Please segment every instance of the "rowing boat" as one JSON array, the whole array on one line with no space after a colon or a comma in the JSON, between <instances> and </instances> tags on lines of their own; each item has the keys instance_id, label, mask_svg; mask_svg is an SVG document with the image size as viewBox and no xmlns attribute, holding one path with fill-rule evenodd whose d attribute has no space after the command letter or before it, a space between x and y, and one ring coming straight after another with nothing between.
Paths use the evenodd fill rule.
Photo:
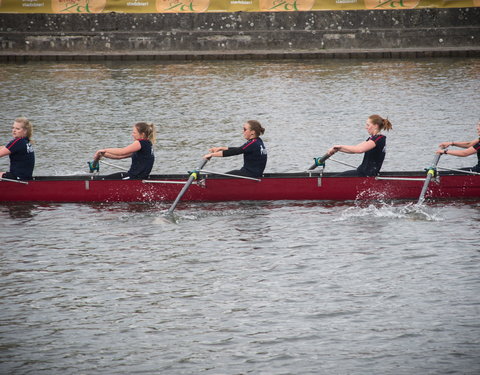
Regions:
<instances>
[{"instance_id":1,"label":"rowing boat","mask_svg":"<svg viewBox=\"0 0 480 375\"><path fill-rule=\"evenodd\" d=\"M425 180L425 172L382 172L378 177L344 177L331 173L309 171L297 173L274 173L266 174L259 179L243 179L202 172L183 197L181 201L193 201L216 202L220 201L297 200L342 200L413 199L418 198ZM153 175L144 180L110 180L99 174L68 176L38 176L29 181L18 183L4 180L0 181L0 202L172 202L188 180L189 175L172 174L164 175ZM480 175L471 175L451 172L437 174L430 184L425 196L429 199L480 198Z\"/></svg>"}]
</instances>

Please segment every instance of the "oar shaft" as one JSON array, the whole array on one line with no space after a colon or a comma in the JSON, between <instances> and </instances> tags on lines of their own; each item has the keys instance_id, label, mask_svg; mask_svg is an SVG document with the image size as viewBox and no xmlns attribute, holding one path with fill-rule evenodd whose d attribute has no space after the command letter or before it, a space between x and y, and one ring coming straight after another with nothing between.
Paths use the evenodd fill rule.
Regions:
<instances>
[{"instance_id":1,"label":"oar shaft","mask_svg":"<svg viewBox=\"0 0 480 375\"><path fill-rule=\"evenodd\" d=\"M17 183L24 184L28 184L28 182L24 181L11 179L5 178L0 178L0 181L12 182Z\"/></svg>"},{"instance_id":2,"label":"oar shaft","mask_svg":"<svg viewBox=\"0 0 480 375\"><path fill-rule=\"evenodd\" d=\"M432 163L432 166L428 169L426 178L419 198L417 204L419 204L423 203L425 195L427 191L429 184L431 180L435 174L436 168L440 158L441 154L435 154L435 156Z\"/></svg>"},{"instance_id":3,"label":"oar shaft","mask_svg":"<svg viewBox=\"0 0 480 375\"><path fill-rule=\"evenodd\" d=\"M194 172L190 174L190 176L178 195L174 202L172 204L167 213L168 214L172 214L180 200L190 186L197 177L197 175L198 171L202 169L208 161L209 160L203 158L201 162L199 164L197 168Z\"/></svg>"},{"instance_id":4,"label":"oar shaft","mask_svg":"<svg viewBox=\"0 0 480 375\"><path fill-rule=\"evenodd\" d=\"M330 158L330 161L336 162L336 163L344 165L352 168L357 169L357 166L355 166L351 164L346 163L332 158Z\"/></svg>"},{"instance_id":5,"label":"oar shaft","mask_svg":"<svg viewBox=\"0 0 480 375\"><path fill-rule=\"evenodd\" d=\"M245 176L231 174L225 173L216 172L212 171L204 170L200 170L200 172L207 173L224 176L241 179L245 179L260 182L261 180L261 179Z\"/></svg>"},{"instance_id":6,"label":"oar shaft","mask_svg":"<svg viewBox=\"0 0 480 375\"><path fill-rule=\"evenodd\" d=\"M124 171L128 171L128 169L120 166L118 166L114 164L107 162L103 160L100 160L101 163L107 165Z\"/></svg>"},{"instance_id":7,"label":"oar shaft","mask_svg":"<svg viewBox=\"0 0 480 375\"><path fill-rule=\"evenodd\" d=\"M438 167L438 169L442 169L443 170L456 172L461 173L475 175L480 175L480 173L474 172L469 170L455 169L442 167Z\"/></svg>"}]
</instances>

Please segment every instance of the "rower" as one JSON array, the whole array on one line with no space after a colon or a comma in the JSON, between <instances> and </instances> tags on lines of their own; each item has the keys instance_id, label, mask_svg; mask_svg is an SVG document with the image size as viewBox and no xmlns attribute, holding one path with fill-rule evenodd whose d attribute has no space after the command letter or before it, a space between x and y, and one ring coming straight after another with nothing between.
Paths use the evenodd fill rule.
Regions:
<instances>
[{"instance_id":1,"label":"rower","mask_svg":"<svg viewBox=\"0 0 480 375\"><path fill-rule=\"evenodd\" d=\"M264 134L265 130L257 120L248 120L243 126L243 136L248 141L239 147L214 147L209 149L209 153L204 155L204 159L209 159L212 157L228 157L243 154L244 158L244 164L242 168L238 170L233 170L226 173L229 174L251 177L261 177L266 166L267 160L267 151L263 142L263 140L259 136Z\"/></svg>"},{"instance_id":2,"label":"rower","mask_svg":"<svg viewBox=\"0 0 480 375\"><path fill-rule=\"evenodd\" d=\"M92 171L93 167L98 167L98 161L103 157L113 159L122 159L131 157L132 161L130 169L126 172L119 172L106 176L109 179L147 179L152 169L155 158L153 148L156 138L156 132L155 125L151 123L139 122L134 125L132 131L132 135L134 142L127 146L122 148L107 148L96 151L93 164L89 164Z\"/></svg>"},{"instance_id":3,"label":"rower","mask_svg":"<svg viewBox=\"0 0 480 375\"><path fill-rule=\"evenodd\" d=\"M459 141L443 142L438 146L441 148L436 151L437 154L446 154L460 157L464 157L472 155L476 153L478 158L478 162L476 166L464 168L459 169L466 171L480 173L480 121L476 125L477 132L479 137L471 141ZM456 147L463 148L460 150L449 150L448 147Z\"/></svg>"},{"instance_id":4,"label":"rower","mask_svg":"<svg viewBox=\"0 0 480 375\"><path fill-rule=\"evenodd\" d=\"M364 153L364 157L360 166L355 170L346 171L340 174L342 176L357 176L366 177L378 175L384 161L386 150L386 136L380 133L383 129L388 131L392 129L392 125L389 120L378 115L372 115L367 119L365 127L369 135L369 137L363 142L356 145L335 145L327 151L330 156L337 152L352 153Z\"/></svg>"},{"instance_id":5,"label":"rower","mask_svg":"<svg viewBox=\"0 0 480 375\"><path fill-rule=\"evenodd\" d=\"M7 172L0 172L0 179L3 178L11 180L31 180L35 163L35 155L31 140L33 133L33 127L31 122L27 118L21 117L14 120L12 127L12 133L13 139L9 141L6 145L0 148L0 157L6 156L8 155L10 159L10 170Z\"/></svg>"}]
</instances>

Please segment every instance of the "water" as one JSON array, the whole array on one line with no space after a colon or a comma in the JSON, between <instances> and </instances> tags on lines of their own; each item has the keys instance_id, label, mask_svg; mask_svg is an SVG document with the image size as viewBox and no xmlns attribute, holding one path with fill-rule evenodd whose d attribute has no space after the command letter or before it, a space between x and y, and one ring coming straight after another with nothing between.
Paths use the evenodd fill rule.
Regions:
<instances>
[{"instance_id":1,"label":"water","mask_svg":"<svg viewBox=\"0 0 480 375\"><path fill-rule=\"evenodd\" d=\"M477 374L480 370L480 277L478 234L480 200L430 202L418 208L411 202L269 202L181 203L175 212L176 224L160 220L170 204L0 204L0 373L17 374L399 374ZM367 116L375 112L390 118L395 129L388 136L388 152L384 170L418 170L430 165L436 147L442 140L473 140L478 119L480 59L440 59L405 61L350 61L214 62L178 64L135 63L71 64L39 63L0 66L0 117L0 139L9 140L12 118L22 114L34 119L37 159L36 175L86 173L86 164L97 148L129 144L132 124L143 119L160 125L155 172L184 172L192 168L211 145L241 145L241 126L246 119L258 118L267 129L264 139L269 151L268 172L302 170L334 143L356 144L367 137L363 125ZM474 165L475 158L442 157L440 165L454 167ZM223 171L238 166L238 158L212 160L208 168ZM336 158L357 165L361 156L340 154ZM328 171L348 169L342 165L327 163ZM0 169L9 163L1 158Z\"/></svg>"}]
</instances>

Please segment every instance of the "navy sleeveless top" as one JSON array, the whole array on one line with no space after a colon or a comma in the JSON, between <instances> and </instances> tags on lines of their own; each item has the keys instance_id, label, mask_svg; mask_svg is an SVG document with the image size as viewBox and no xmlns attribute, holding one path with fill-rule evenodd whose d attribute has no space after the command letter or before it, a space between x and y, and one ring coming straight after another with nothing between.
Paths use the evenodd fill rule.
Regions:
<instances>
[{"instance_id":1,"label":"navy sleeveless top","mask_svg":"<svg viewBox=\"0 0 480 375\"><path fill-rule=\"evenodd\" d=\"M35 163L35 157L34 150L28 138L15 138L7 143L6 147L10 152L9 159L10 157L10 170L9 172L19 179L32 179L32 176Z\"/></svg>"},{"instance_id":2,"label":"navy sleeveless top","mask_svg":"<svg viewBox=\"0 0 480 375\"><path fill-rule=\"evenodd\" d=\"M365 177L378 175L382 166L385 157L386 149L386 136L382 134L378 134L369 137L366 141L371 140L375 142L376 146L372 149L364 153L364 157L362 163L357 169L358 174Z\"/></svg>"},{"instance_id":3,"label":"navy sleeveless top","mask_svg":"<svg viewBox=\"0 0 480 375\"><path fill-rule=\"evenodd\" d=\"M131 157L132 159L132 163L130 168L128 172L128 176L133 179L143 179L148 177L153 167L154 162L155 158L154 155L153 146L150 140L143 139L139 141L141 145L141 149L138 151L133 153Z\"/></svg>"}]
</instances>

